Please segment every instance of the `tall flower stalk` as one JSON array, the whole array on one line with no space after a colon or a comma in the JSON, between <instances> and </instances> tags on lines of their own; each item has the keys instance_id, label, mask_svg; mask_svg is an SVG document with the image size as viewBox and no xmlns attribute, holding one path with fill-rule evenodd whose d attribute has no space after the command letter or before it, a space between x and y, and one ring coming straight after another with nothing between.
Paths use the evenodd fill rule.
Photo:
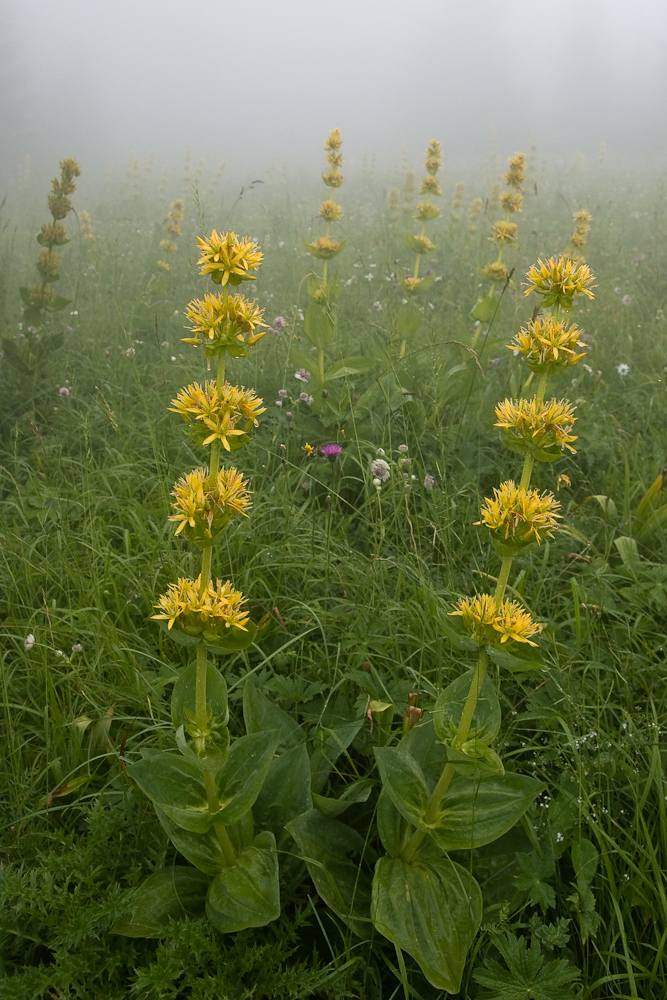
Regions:
<instances>
[{"instance_id":1,"label":"tall flower stalk","mask_svg":"<svg viewBox=\"0 0 667 1000\"><path fill-rule=\"evenodd\" d=\"M482 329L482 325L492 319L498 307L498 301L495 296L494 289L497 284L505 284L508 280L510 272L503 260L505 249L511 246L518 247L518 225L511 220L515 213L521 212L523 201L523 186L525 175L525 164L526 158L524 153L518 153L509 161L508 169L503 176L507 190L498 194L499 205L504 210L504 217L493 224L490 239L498 248L496 259L486 264L481 272L491 283L487 295L479 300L471 312L471 318L480 322L473 337L472 348L476 347Z\"/></svg>"},{"instance_id":2,"label":"tall flower stalk","mask_svg":"<svg viewBox=\"0 0 667 1000\"><path fill-rule=\"evenodd\" d=\"M519 482L505 480L484 502L479 523L488 529L501 562L494 591L460 599L450 614L461 623L462 648L477 648L477 662L471 673L459 677L440 694L435 706L432 725L420 725L403 737L398 747L379 746L375 752L384 788L378 804L378 828L386 853L376 864L373 882L371 916L376 929L415 958L431 984L452 993L458 992L468 950L473 942L482 918L482 895L473 874L448 857L451 850L470 850L491 843L513 827L543 787L536 779L506 770L493 744L501 725L500 701L487 671L491 661L511 670L529 670L542 666L537 639L543 628L519 602L506 597L513 563L518 554L552 536L561 521L560 506L551 493L530 488L534 462L550 462L573 450L573 408L567 399L545 399L548 380L568 370L583 358L581 330L565 318L578 294L593 297L590 269L565 257L538 262L528 271L528 293L541 295L543 312L522 328L508 347L519 353L538 380L533 398L503 401L496 409L497 424L506 447L524 457ZM438 775L433 766L439 756L442 761Z\"/></svg>"},{"instance_id":3,"label":"tall flower stalk","mask_svg":"<svg viewBox=\"0 0 667 1000\"><path fill-rule=\"evenodd\" d=\"M426 233L426 225L440 216L440 208L432 201L432 197L440 197L442 193L437 175L442 166L442 148L439 140L433 139L428 145L424 162L426 173L422 181L419 193L423 200L417 201L414 219L421 223L421 231L417 234L406 232L404 236L404 244L416 253L412 273L400 277L400 281L408 296L408 300L397 310L396 321L397 332L400 339L400 357L404 356L408 339L416 333L422 323L422 313L413 300L415 296L424 292L430 288L435 279L433 273L419 277L421 258L436 249L436 244Z\"/></svg>"},{"instance_id":4,"label":"tall flower stalk","mask_svg":"<svg viewBox=\"0 0 667 1000\"><path fill-rule=\"evenodd\" d=\"M55 248L67 244L69 240L63 221L72 210L70 197L76 189L75 178L80 177L80 166L74 158L66 158L60 162L60 177L52 179L52 189L46 201L53 220L42 225L40 233L36 238L42 248L37 258L37 269L41 279L41 283L19 289L24 306L24 320L29 326L38 327L43 324L43 312L56 312L62 310L71 301L56 294L52 284L60 278L60 256Z\"/></svg>"},{"instance_id":5,"label":"tall flower stalk","mask_svg":"<svg viewBox=\"0 0 667 1000\"><path fill-rule=\"evenodd\" d=\"M195 446L209 449L209 463L186 474L174 484L171 517L177 535L201 550L200 571L196 579L181 577L160 596L153 616L176 642L194 649L195 661L181 673L172 693L172 718L179 755L169 751L152 755L128 767L128 773L154 804L159 820L179 852L195 867L174 867L150 877L139 891L133 914L120 920L115 931L133 936L160 936L146 931L149 926L161 927L166 905L170 916L183 915L182 897L194 898L220 932L264 925L280 913L277 857L273 832L254 833L252 813L279 738L275 732L258 732L230 741L226 682L210 660L209 654L235 653L251 644L256 634L242 593L214 576L213 548L232 520L248 516L250 505L249 485L235 465L224 466L221 459L244 446L265 409L254 391L225 381L226 358L244 358L264 334L263 311L235 288L252 279L264 256L253 241L213 230L209 238L198 238L200 274L208 274L219 289L189 303L185 312L191 329L183 341L203 351L209 371L214 365L215 377L183 387L169 408L183 419L186 433ZM156 891L167 895L156 901Z\"/></svg>"}]
</instances>

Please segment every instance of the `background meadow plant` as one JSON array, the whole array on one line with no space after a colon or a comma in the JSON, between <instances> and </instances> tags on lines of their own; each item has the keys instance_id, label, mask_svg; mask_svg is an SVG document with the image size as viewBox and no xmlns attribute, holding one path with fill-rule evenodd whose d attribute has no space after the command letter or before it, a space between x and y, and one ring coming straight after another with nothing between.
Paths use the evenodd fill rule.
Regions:
<instances>
[{"instance_id":1,"label":"background meadow plant","mask_svg":"<svg viewBox=\"0 0 667 1000\"><path fill-rule=\"evenodd\" d=\"M35 431L36 395L2 437L1 511L3 732L7 752L3 769L2 996L30 998L55 995L203 996L255 990L255 996L390 996L400 981L422 998L437 996L408 954L404 976L391 945L357 939L313 891L301 861L283 859L282 917L265 928L221 936L205 919L176 923L164 939L124 938L107 932L131 908L135 890L150 874L183 860L118 761L147 747L171 747L170 692L191 655L149 621L155 599L171 579L198 575L196 549L182 543L167 520L170 485L202 459L165 406L185 382L201 379L201 354L180 343L183 303L200 294L189 267L173 268L168 296L172 325L141 333L133 316L154 262L155 232L144 220L165 218L148 179L142 179L140 219L127 221L128 197L112 185L87 204L96 223L98 263L81 267L70 332L53 360L53 380L72 388ZM512 837L555 831L555 852L534 853L534 868L511 843L488 887L497 888L497 908L485 915L460 986L463 997L490 989L472 976L518 976L531 958L544 982L556 961L580 968L584 998L661 997L664 991L664 769L664 494L664 294L665 196L657 180L540 163L537 196L526 198L517 273L566 247L577 204L595 216L585 252L598 284L591 310L581 298L571 315L591 347L558 391L576 403L577 456L534 466L534 487L560 501L563 529L514 558L511 595L554 631L543 672L506 674L499 694L504 723L496 750L505 762L547 786ZM362 193L352 170L345 187L346 252L341 258L338 334L330 361L361 351L375 362L366 374L346 376L353 406L342 422L347 437L338 464L302 452L305 442L331 441L333 432L292 429L272 402L243 454L243 477L252 479L252 520L228 527L217 551L234 586L249 596L252 621L263 624L255 646L224 658L233 739L241 735L243 679L249 672L258 690L294 720L314 750L335 727L362 720L357 734L336 762L322 797L339 800L370 756L370 702L396 706L374 715L374 733L399 734L409 709L433 710L438 690L457 679L461 653L438 626L459 597L494 588L499 559L476 520L507 472L507 454L490 431L497 401L522 395L526 365L507 348L527 319L523 294L508 287L502 311L477 351L484 378L451 339L471 343L469 304L476 299L487 233L462 230L455 254L434 219L432 265L443 280L432 285L412 351L391 364L389 316L405 293L390 276L402 254L402 231L391 234L379 174L376 195ZM236 204L236 187L204 206L211 226L223 219L264 244L258 306L290 323L245 360L228 360L229 381L250 383L268 404L301 366L312 372L318 361L298 319L298 288L308 260L300 243L316 193L283 188L278 178ZM15 290L32 267L37 195L18 185L4 209L0 278L3 335L20 345L21 304ZM376 493L367 470L378 446L397 464L405 443L412 463L409 492L399 468L382 487L384 538L379 542ZM182 225L184 246L200 231L197 206L188 196ZM582 836L600 852L596 868L564 847ZM485 195L498 166L490 163L486 177L465 173L470 197ZM361 829L371 800L350 804L337 821ZM20 387L6 364L2 386ZM395 169L385 187L401 186Z\"/></svg>"}]
</instances>

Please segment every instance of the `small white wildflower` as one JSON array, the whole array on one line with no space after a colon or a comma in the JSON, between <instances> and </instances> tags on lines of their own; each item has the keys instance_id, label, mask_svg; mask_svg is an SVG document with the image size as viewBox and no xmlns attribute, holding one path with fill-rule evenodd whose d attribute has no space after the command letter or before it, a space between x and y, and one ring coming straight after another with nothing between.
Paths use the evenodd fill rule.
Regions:
<instances>
[{"instance_id":1,"label":"small white wildflower","mask_svg":"<svg viewBox=\"0 0 667 1000\"><path fill-rule=\"evenodd\" d=\"M400 444L397 449L400 454L406 454L409 450L407 445L405 444Z\"/></svg>"},{"instance_id":2,"label":"small white wildflower","mask_svg":"<svg viewBox=\"0 0 667 1000\"><path fill-rule=\"evenodd\" d=\"M72 646L72 652L75 653L79 653L83 651L83 646L81 643L77 643Z\"/></svg>"},{"instance_id":3,"label":"small white wildflower","mask_svg":"<svg viewBox=\"0 0 667 1000\"><path fill-rule=\"evenodd\" d=\"M57 657L61 657L64 655L62 650L58 649L56 649L55 652L55 656Z\"/></svg>"},{"instance_id":4,"label":"small white wildflower","mask_svg":"<svg viewBox=\"0 0 667 1000\"><path fill-rule=\"evenodd\" d=\"M371 281L372 281L374 277L375 276L371 273L365 275L366 280Z\"/></svg>"},{"instance_id":5,"label":"small white wildflower","mask_svg":"<svg viewBox=\"0 0 667 1000\"><path fill-rule=\"evenodd\" d=\"M382 482L386 482L390 477L390 466L383 458L376 458L371 463L370 467L372 476L376 479L378 479Z\"/></svg>"},{"instance_id":6,"label":"small white wildflower","mask_svg":"<svg viewBox=\"0 0 667 1000\"><path fill-rule=\"evenodd\" d=\"M24 651L30 651L35 644L35 638L33 634L28 634L24 640Z\"/></svg>"},{"instance_id":7,"label":"small white wildflower","mask_svg":"<svg viewBox=\"0 0 667 1000\"><path fill-rule=\"evenodd\" d=\"M632 302L632 297L628 294L627 294L622 297L621 301L624 306L629 306Z\"/></svg>"},{"instance_id":8,"label":"small white wildflower","mask_svg":"<svg viewBox=\"0 0 667 1000\"><path fill-rule=\"evenodd\" d=\"M378 448L376 451L376 456L382 458L385 456L385 450L382 448Z\"/></svg>"},{"instance_id":9,"label":"small white wildflower","mask_svg":"<svg viewBox=\"0 0 667 1000\"><path fill-rule=\"evenodd\" d=\"M375 301L373 304L373 308L377 310L377 311L381 311L383 310L383 306L382 305L379 301Z\"/></svg>"},{"instance_id":10,"label":"small white wildflower","mask_svg":"<svg viewBox=\"0 0 667 1000\"><path fill-rule=\"evenodd\" d=\"M629 374L630 370L629 365L625 363L622 363L617 366L617 373L623 378Z\"/></svg>"},{"instance_id":11,"label":"small white wildflower","mask_svg":"<svg viewBox=\"0 0 667 1000\"><path fill-rule=\"evenodd\" d=\"M377 477L372 480L372 485L378 490L380 490L382 485L382 481L378 478Z\"/></svg>"},{"instance_id":12,"label":"small white wildflower","mask_svg":"<svg viewBox=\"0 0 667 1000\"><path fill-rule=\"evenodd\" d=\"M618 295L619 294L621 294L622 288L618 286L617 285L614 289L614 293Z\"/></svg>"}]
</instances>

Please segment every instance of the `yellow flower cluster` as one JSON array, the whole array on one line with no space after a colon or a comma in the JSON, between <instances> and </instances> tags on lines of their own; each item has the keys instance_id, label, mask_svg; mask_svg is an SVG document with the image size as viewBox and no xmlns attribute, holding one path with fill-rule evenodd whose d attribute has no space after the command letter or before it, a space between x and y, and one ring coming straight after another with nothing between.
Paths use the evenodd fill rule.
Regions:
<instances>
[{"instance_id":1,"label":"yellow flower cluster","mask_svg":"<svg viewBox=\"0 0 667 1000\"><path fill-rule=\"evenodd\" d=\"M521 211L523 198L522 194L519 191L511 190L502 194L500 200L502 209L511 214Z\"/></svg>"},{"instance_id":2,"label":"yellow flower cluster","mask_svg":"<svg viewBox=\"0 0 667 1000\"><path fill-rule=\"evenodd\" d=\"M562 255L558 261L553 256L546 261L539 260L526 274L531 286L523 293L527 295L534 291L543 296L543 307L557 306L568 311L572 309L575 295L584 294L591 300L595 297L591 289L593 277L588 265L574 261L568 256Z\"/></svg>"},{"instance_id":3,"label":"yellow flower cluster","mask_svg":"<svg viewBox=\"0 0 667 1000\"><path fill-rule=\"evenodd\" d=\"M38 254L37 263L37 269L44 280L55 280L58 276L60 261L59 255L54 251L50 249L44 249Z\"/></svg>"},{"instance_id":4,"label":"yellow flower cluster","mask_svg":"<svg viewBox=\"0 0 667 1000\"><path fill-rule=\"evenodd\" d=\"M459 616L463 627L470 637L482 645L497 646L512 642L526 643L532 646L538 645L529 638L540 631L540 625L516 602L507 600L497 604L493 596L487 593L473 597L459 599L454 611L450 612L450 616Z\"/></svg>"},{"instance_id":5,"label":"yellow flower cluster","mask_svg":"<svg viewBox=\"0 0 667 1000\"><path fill-rule=\"evenodd\" d=\"M496 242L516 244L518 227L516 223L513 223L506 220L500 220L494 223L492 230L492 235L491 239Z\"/></svg>"},{"instance_id":6,"label":"yellow flower cluster","mask_svg":"<svg viewBox=\"0 0 667 1000\"><path fill-rule=\"evenodd\" d=\"M201 256L198 264L201 274L210 274L214 283L224 286L228 284L239 285L245 280L254 280L255 276L249 272L260 266L264 256L256 244L248 238L238 238L234 232L218 233L214 228L209 239L197 237Z\"/></svg>"},{"instance_id":7,"label":"yellow flower cluster","mask_svg":"<svg viewBox=\"0 0 667 1000\"><path fill-rule=\"evenodd\" d=\"M219 293L207 293L203 299L195 299L188 304L186 315L191 325L192 337L182 338L183 342L196 346L204 345L206 357L213 357L225 352L234 358L245 357L248 353L247 348L254 346L265 334L265 330L256 330L257 327L266 326L263 322L263 310L241 293L234 295L224 296Z\"/></svg>"},{"instance_id":8,"label":"yellow flower cluster","mask_svg":"<svg viewBox=\"0 0 667 1000\"><path fill-rule=\"evenodd\" d=\"M240 607L246 602L242 594L234 590L230 581L224 583L211 581L202 588L200 575L196 581L185 578L179 578L178 582L170 584L166 594L160 596L158 603L154 607L161 613L151 616L155 619L167 621L169 631L175 624L188 635L213 642L226 630L232 628L247 631L248 613Z\"/></svg>"},{"instance_id":9,"label":"yellow flower cluster","mask_svg":"<svg viewBox=\"0 0 667 1000\"><path fill-rule=\"evenodd\" d=\"M423 178L419 194L422 195L437 196L438 198L442 194L439 181L437 177L429 175Z\"/></svg>"},{"instance_id":10,"label":"yellow flower cluster","mask_svg":"<svg viewBox=\"0 0 667 1000\"><path fill-rule=\"evenodd\" d=\"M508 170L503 176L507 186L517 191L521 191L525 176L525 162L526 158L524 153L518 153L509 161Z\"/></svg>"},{"instance_id":11,"label":"yellow flower cluster","mask_svg":"<svg viewBox=\"0 0 667 1000\"><path fill-rule=\"evenodd\" d=\"M311 243L305 243L306 248L311 255L317 258L327 260L332 258L338 254L344 248L344 242L334 240L327 236L323 236Z\"/></svg>"},{"instance_id":12,"label":"yellow flower cluster","mask_svg":"<svg viewBox=\"0 0 667 1000\"><path fill-rule=\"evenodd\" d=\"M248 431L254 426L258 426L257 417L267 409L261 406L263 401L251 390L225 383L220 388L214 381L206 381L204 386L194 383L181 390L172 402L171 411L180 414L188 426L188 432L195 442L205 446L218 439L227 451L236 450L246 442Z\"/></svg>"},{"instance_id":13,"label":"yellow flower cluster","mask_svg":"<svg viewBox=\"0 0 667 1000\"><path fill-rule=\"evenodd\" d=\"M442 166L443 159L441 143L437 139L432 139L427 148L424 165L428 175L433 177L438 173Z\"/></svg>"},{"instance_id":14,"label":"yellow flower cluster","mask_svg":"<svg viewBox=\"0 0 667 1000\"><path fill-rule=\"evenodd\" d=\"M421 255L426 254L432 251L436 248L436 244L424 235L415 235L406 233L404 239L405 244L416 253Z\"/></svg>"},{"instance_id":15,"label":"yellow flower cluster","mask_svg":"<svg viewBox=\"0 0 667 1000\"><path fill-rule=\"evenodd\" d=\"M521 398L517 400L506 399L496 406L497 421L495 425L500 428L504 442L509 449L523 455L530 454L540 462L550 462L560 457L564 448L575 454L570 442L576 441L576 436L569 433L575 419L572 405L566 400L542 402L535 398L529 400Z\"/></svg>"},{"instance_id":16,"label":"yellow flower cluster","mask_svg":"<svg viewBox=\"0 0 667 1000\"><path fill-rule=\"evenodd\" d=\"M324 148L327 154L326 159L330 167L329 171L322 174L322 179L327 187L336 188L340 187L344 181L343 176L339 169L343 163L343 157L340 151L342 140L341 132L339 128L334 128L330 132L324 144Z\"/></svg>"},{"instance_id":17,"label":"yellow flower cluster","mask_svg":"<svg viewBox=\"0 0 667 1000\"><path fill-rule=\"evenodd\" d=\"M251 503L247 483L235 467L219 471L212 481L205 469L199 468L181 478L174 486L172 493L174 500L171 505L176 512L168 518L177 524L175 535L182 533L188 540L201 547L210 546L215 540L234 514L246 516Z\"/></svg>"},{"instance_id":18,"label":"yellow flower cluster","mask_svg":"<svg viewBox=\"0 0 667 1000\"><path fill-rule=\"evenodd\" d=\"M425 222L437 218L440 214L440 210L437 205L427 201L419 201L416 206L416 214L412 217L419 221Z\"/></svg>"},{"instance_id":19,"label":"yellow flower cluster","mask_svg":"<svg viewBox=\"0 0 667 1000\"><path fill-rule=\"evenodd\" d=\"M537 374L546 374L551 376L557 373L560 368L573 366L585 356L585 352L576 354L576 348L586 346L581 339L582 331L574 324L568 325L555 319L552 314L532 320L516 334L513 342L507 346L509 350L517 351L522 355L529 368Z\"/></svg>"},{"instance_id":20,"label":"yellow flower cluster","mask_svg":"<svg viewBox=\"0 0 667 1000\"><path fill-rule=\"evenodd\" d=\"M570 246L574 251L568 255L574 260L579 263L583 263L584 259L582 251L586 244L592 218L589 212L582 209L574 213L573 220L576 224L575 229L570 238Z\"/></svg>"},{"instance_id":21,"label":"yellow flower cluster","mask_svg":"<svg viewBox=\"0 0 667 1000\"><path fill-rule=\"evenodd\" d=\"M323 201L320 207L319 214L326 222L335 221L341 221L343 217L343 211L341 206L336 203L334 199L330 198Z\"/></svg>"},{"instance_id":22,"label":"yellow flower cluster","mask_svg":"<svg viewBox=\"0 0 667 1000\"><path fill-rule=\"evenodd\" d=\"M485 502L481 509L481 520L476 524L483 524L491 530L493 539L500 546L502 555L509 555L535 541L539 544L544 538L552 537L552 533L558 526L560 505L551 493L517 487L513 481L506 481L494 490L494 498L485 498Z\"/></svg>"},{"instance_id":23,"label":"yellow flower cluster","mask_svg":"<svg viewBox=\"0 0 667 1000\"><path fill-rule=\"evenodd\" d=\"M40 234L38 241L40 244L49 248L56 245L65 245L68 241L67 233L64 226L59 222L55 220L51 222L42 224ZM83 213L79 212L80 220Z\"/></svg>"},{"instance_id":24,"label":"yellow flower cluster","mask_svg":"<svg viewBox=\"0 0 667 1000\"><path fill-rule=\"evenodd\" d=\"M492 261L484 267L483 272L492 282L504 282L507 280L509 272L506 266L500 261Z\"/></svg>"}]
</instances>

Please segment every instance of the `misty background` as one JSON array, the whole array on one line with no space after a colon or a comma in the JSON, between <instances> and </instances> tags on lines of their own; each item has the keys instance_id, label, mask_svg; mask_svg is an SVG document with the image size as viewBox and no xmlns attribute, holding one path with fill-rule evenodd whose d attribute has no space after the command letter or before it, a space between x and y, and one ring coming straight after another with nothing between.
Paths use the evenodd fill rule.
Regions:
<instances>
[{"instance_id":1,"label":"misty background","mask_svg":"<svg viewBox=\"0 0 667 1000\"><path fill-rule=\"evenodd\" d=\"M342 128L347 169L373 152L380 160L396 157L403 145L418 163L429 138L439 138L449 163L485 155L492 145L505 157L533 141L544 156L594 155L604 142L611 155L638 161L662 157L667 149L667 1L655 0L553 0L547 3L530 0L422 0L418 5L399 0L255 0L251 3L211 0L0 0L0 168L3 179L12 177L27 154L50 174L59 158L75 155L89 178L135 154L173 162L189 144L194 155L257 177L273 162L286 159L293 168L320 169L322 143L330 127Z\"/></svg>"}]
</instances>

